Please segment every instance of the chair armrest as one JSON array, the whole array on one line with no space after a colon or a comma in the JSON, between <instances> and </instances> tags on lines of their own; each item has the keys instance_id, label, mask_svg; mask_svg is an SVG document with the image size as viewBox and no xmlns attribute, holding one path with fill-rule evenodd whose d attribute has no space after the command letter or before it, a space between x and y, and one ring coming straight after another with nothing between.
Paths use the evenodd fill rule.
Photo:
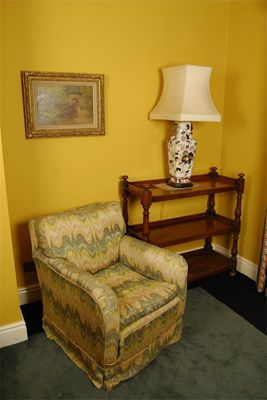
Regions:
<instances>
[{"instance_id":1,"label":"chair armrest","mask_svg":"<svg viewBox=\"0 0 267 400\"><path fill-rule=\"evenodd\" d=\"M164 249L125 235L122 240L120 246L120 261L140 273L152 279L159 280L175 284L181 291L181 295L185 295L187 284L188 264L182 256L168 250Z\"/></svg>"},{"instance_id":2,"label":"chair armrest","mask_svg":"<svg viewBox=\"0 0 267 400\"><path fill-rule=\"evenodd\" d=\"M101 282L89 272L82 271L72 264L64 259L58 258L50 258L37 251L34 257L41 289L44 308L44 316L46 317L61 330L67 333L68 337L72 340L84 351L93 356L93 358L103 366L115 363L118 356L119 326L120 322L118 302L115 294L110 287Z\"/></svg>"}]
</instances>

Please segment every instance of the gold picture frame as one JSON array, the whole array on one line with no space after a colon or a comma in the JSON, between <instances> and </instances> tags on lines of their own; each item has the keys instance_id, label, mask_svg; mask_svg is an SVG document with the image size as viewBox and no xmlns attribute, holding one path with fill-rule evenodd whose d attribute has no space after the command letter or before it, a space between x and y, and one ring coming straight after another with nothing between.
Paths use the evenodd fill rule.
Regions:
<instances>
[{"instance_id":1,"label":"gold picture frame","mask_svg":"<svg viewBox=\"0 0 267 400\"><path fill-rule=\"evenodd\" d=\"M104 75L100 74L72 73L44 72L36 71L21 71L25 126L25 132L26 138L38 138L105 135L104 114Z\"/></svg>"}]
</instances>

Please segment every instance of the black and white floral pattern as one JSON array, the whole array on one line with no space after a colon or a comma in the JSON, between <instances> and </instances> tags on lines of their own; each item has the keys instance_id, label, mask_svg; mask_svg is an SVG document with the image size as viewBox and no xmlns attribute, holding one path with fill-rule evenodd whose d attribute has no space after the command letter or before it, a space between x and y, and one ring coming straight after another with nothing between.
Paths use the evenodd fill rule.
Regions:
<instances>
[{"instance_id":1,"label":"black and white floral pattern","mask_svg":"<svg viewBox=\"0 0 267 400\"><path fill-rule=\"evenodd\" d=\"M174 178L175 182L182 182L187 180L191 177L194 157L196 152L196 140L192 136L192 126L191 122L176 122L175 125L173 134L170 138L168 142L169 171L170 175Z\"/></svg>"}]
</instances>

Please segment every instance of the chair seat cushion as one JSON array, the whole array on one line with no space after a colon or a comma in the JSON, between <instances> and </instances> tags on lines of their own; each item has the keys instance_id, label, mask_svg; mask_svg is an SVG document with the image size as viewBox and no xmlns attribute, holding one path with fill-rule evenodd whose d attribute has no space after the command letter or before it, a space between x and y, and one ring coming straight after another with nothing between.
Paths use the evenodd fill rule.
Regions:
<instances>
[{"instance_id":1,"label":"chair seat cushion","mask_svg":"<svg viewBox=\"0 0 267 400\"><path fill-rule=\"evenodd\" d=\"M177 289L176 285L169 283L150 279L138 273L121 263L117 263L95 274L98 279L110 287L116 293L118 300L120 313L119 356L119 361L123 361L131 364L136 355L154 343L168 341L171 337L175 337L177 328L177 322L181 316L183 311L183 304L177 295ZM133 363L137 364L133 368L138 368L140 361L138 356Z\"/></svg>"},{"instance_id":2,"label":"chair seat cushion","mask_svg":"<svg viewBox=\"0 0 267 400\"><path fill-rule=\"evenodd\" d=\"M96 277L111 288L117 296L119 305L120 315L120 329L122 330L139 319L159 309L173 300L177 295L177 287L173 284L150 279L134 271L121 263L117 263L95 274Z\"/></svg>"}]
</instances>

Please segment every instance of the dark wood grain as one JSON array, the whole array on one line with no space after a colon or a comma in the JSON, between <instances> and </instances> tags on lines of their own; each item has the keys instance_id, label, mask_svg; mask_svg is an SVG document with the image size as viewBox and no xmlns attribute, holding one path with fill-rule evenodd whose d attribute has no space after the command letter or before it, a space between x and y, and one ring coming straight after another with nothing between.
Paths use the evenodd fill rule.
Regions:
<instances>
[{"instance_id":1,"label":"dark wood grain","mask_svg":"<svg viewBox=\"0 0 267 400\"><path fill-rule=\"evenodd\" d=\"M165 178L140 181L128 181L128 177L123 176L123 213L127 228L127 233L132 236L161 247L165 247L196 240L204 239L204 247L201 251L189 253L185 256L188 261L189 267L189 280L191 281L215 274L227 270L231 270L231 275L235 274L236 269L238 246L238 241L241 225L241 202L244 189L244 175L240 173L237 179L219 175L216 167L211 167L209 173L205 174L192 176L193 187L180 189L168 188L163 188L161 184L167 184L168 179ZM206 212L182 217L152 222L149 221L149 212L151 204L155 202L200 196L208 196ZM215 208L215 195L223 192L232 192L236 193L236 202L235 213L232 219L217 214ZM215 252L212 247L212 238L216 235L232 234L233 240L230 259ZM138 197L143 208L143 223L135 225L128 225L128 196Z\"/></svg>"},{"instance_id":2,"label":"dark wood grain","mask_svg":"<svg viewBox=\"0 0 267 400\"><path fill-rule=\"evenodd\" d=\"M190 282L201 279L205 277L211 276L215 274L230 270L229 259L223 255L213 250L211 251L206 251L205 249L195 250L196 251L187 252L182 254L187 261L189 266L188 277L188 281Z\"/></svg>"},{"instance_id":3,"label":"dark wood grain","mask_svg":"<svg viewBox=\"0 0 267 400\"><path fill-rule=\"evenodd\" d=\"M149 227L150 228L148 241L160 247L164 247L187 242L210 237L233 232L233 224L231 220L219 215L212 217L208 216L204 213L194 215L153 222L150 222ZM143 224L130 225L128 228L129 233L142 240L147 240L143 234Z\"/></svg>"}]
</instances>

